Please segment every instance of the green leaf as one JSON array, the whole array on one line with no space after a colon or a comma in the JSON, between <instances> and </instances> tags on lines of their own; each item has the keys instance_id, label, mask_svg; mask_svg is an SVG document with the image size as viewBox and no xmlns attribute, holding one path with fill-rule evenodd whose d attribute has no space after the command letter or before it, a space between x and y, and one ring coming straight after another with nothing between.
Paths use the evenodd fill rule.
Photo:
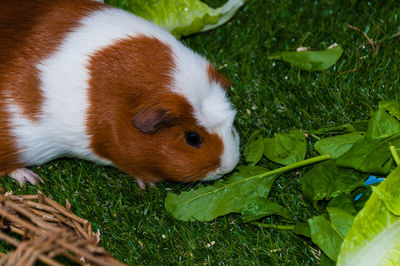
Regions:
<instances>
[{"instance_id":1,"label":"green leaf","mask_svg":"<svg viewBox=\"0 0 400 266\"><path fill-rule=\"evenodd\" d=\"M355 129L355 131L366 131L368 127L369 121L367 120L359 120L361 121L356 121L352 122L352 125Z\"/></svg>"},{"instance_id":2,"label":"green leaf","mask_svg":"<svg viewBox=\"0 0 400 266\"><path fill-rule=\"evenodd\" d=\"M323 253L321 257L320 264L322 266L336 266L336 263L330 259L324 254Z\"/></svg>"},{"instance_id":3,"label":"green leaf","mask_svg":"<svg viewBox=\"0 0 400 266\"><path fill-rule=\"evenodd\" d=\"M315 216L307 220L310 226L311 234L311 239L331 260L336 261L338 256L343 239L326 218L322 216Z\"/></svg>"},{"instance_id":4,"label":"green leaf","mask_svg":"<svg viewBox=\"0 0 400 266\"><path fill-rule=\"evenodd\" d=\"M329 199L337 196L342 193L346 193L348 194L359 186L363 186L364 180L368 174L358 172L352 169L341 168L336 165L334 160L330 160L316 165L302 177L301 182L303 193L305 197L313 201L316 201L324 199Z\"/></svg>"},{"instance_id":5,"label":"green leaf","mask_svg":"<svg viewBox=\"0 0 400 266\"><path fill-rule=\"evenodd\" d=\"M390 141L400 137L397 135L392 135L394 136L384 139L362 139L358 141L345 153L336 159L337 165L343 167L350 167L355 169L359 171L381 175L385 175L390 171L392 163L392 157L390 151L389 152Z\"/></svg>"},{"instance_id":6,"label":"green leaf","mask_svg":"<svg viewBox=\"0 0 400 266\"><path fill-rule=\"evenodd\" d=\"M342 209L341 208L327 207L327 210L329 214L331 223L332 225L343 239L344 239L347 233L350 229L352 225L354 220L354 216Z\"/></svg>"},{"instance_id":7,"label":"green leaf","mask_svg":"<svg viewBox=\"0 0 400 266\"><path fill-rule=\"evenodd\" d=\"M165 201L166 210L176 219L186 221L209 221L226 214L233 212L240 213L247 202L252 199L258 197L267 197L272 185L278 175L266 176L268 177L249 179L253 177L269 171L265 168L254 166L242 166L237 168L240 170L231 175L231 177L224 181L216 181L213 185L203 186L193 190L179 194L168 194Z\"/></svg>"},{"instance_id":8,"label":"green leaf","mask_svg":"<svg viewBox=\"0 0 400 266\"><path fill-rule=\"evenodd\" d=\"M393 184L397 184L400 185L400 169L399 167L391 173L390 178L391 178L390 182L384 182L380 185L376 187L372 187L373 193L375 193L379 199L383 200L387 209L394 214L400 216L400 186L393 186Z\"/></svg>"},{"instance_id":9,"label":"green leaf","mask_svg":"<svg viewBox=\"0 0 400 266\"><path fill-rule=\"evenodd\" d=\"M379 108L389 112L390 115L400 120L400 102L395 100L390 100L388 101L380 101L379 104Z\"/></svg>"},{"instance_id":10,"label":"green leaf","mask_svg":"<svg viewBox=\"0 0 400 266\"><path fill-rule=\"evenodd\" d=\"M262 157L264 149L264 144L265 140L261 135L259 130L255 130L248 140L244 149L244 155L246 162L252 165L253 165L257 164Z\"/></svg>"},{"instance_id":11,"label":"green leaf","mask_svg":"<svg viewBox=\"0 0 400 266\"><path fill-rule=\"evenodd\" d=\"M309 132L316 135L333 134L344 133L348 133L356 131L355 127L351 124L344 124L342 125L332 125L320 128L317 130Z\"/></svg>"},{"instance_id":12,"label":"green leaf","mask_svg":"<svg viewBox=\"0 0 400 266\"><path fill-rule=\"evenodd\" d=\"M294 229L293 230L294 233L298 235L302 235L306 237L311 238L311 234L310 227L308 223L300 223L296 224Z\"/></svg>"},{"instance_id":13,"label":"green leaf","mask_svg":"<svg viewBox=\"0 0 400 266\"><path fill-rule=\"evenodd\" d=\"M379 109L373 113L370 119L366 136L369 138L381 138L390 136L400 132L400 122L395 118L390 115L385 111L381 109Z\"/></svg>"},{"instance_id":14,"label":"green leaf","mask_svg":"<svg viewBox=\"0 0 400 266\"><path fill-rule=\"evenodd\" d=\"M354 204L354 198L353 194L350 194L342 193L340 194L329 201L328 206L331 207L340 208L353 215L354 215L358 212L357 211Z\"/></svg>"},{"instance_id":15,"label":"green leaf","mask_svg":"<svg viewBox=\"0 0 400 266\"><path fill-rule=\"evenodd\" d=\"M359 140L364 138L364 133L362 132L353 132L347 134L330 137L325 138L320 140L316 142L314 148L321 154L327 154L331 155L332 158L336 158L340 156L349 150L353 145L353 144Z\"/></svg>"},{"instance_id":16,"label":"green leaf","mask_svg":"<svg viewBox=\"0 0 400 266\"><path fill-rule=\"evenodd\" d=\"M268 59L282 60L291 64L291 66L297 67L303 70L312 71L320 71L325 70L331 67L335 64L342 54L344 49L339 45L331 45L333 46L321 51L312 51L282 52L269 56Z\"/></svg>"},{"instance_id":17,"label":"green leaf","mask_svg":"<svg viewBox=\"0 0 400 266\"><path fill-rule=\"evenodd\" d=\"M353 223L354 217L342 209L329 207L327 209L330 217L330 221L323 216L315 216L308 220L311 232L311 238L313 242L321 248L321 249L331 260L336 261L340 250L340 248L345 236L350 229Z\"/></svg>"},{"instance_id":18,"label":"green leaf","mask_svg":"<svg viewBox=\"0 0 400 266\"><path fill-rule=\"evenodd\" d=\"M310 133L316 135L337 134L341 134L350 133L356 131L362 132L367 130L369 121L367 120L362 120L360 121L355 121L350 124L336 125L332 125L324 127L321 128L314 131L310 131Z\"/></svg>"},{"instance_id":19,"label":"green leaf","mask_svg":"<svg viewBox=\"0 0 400 266\"><path fill-rule=\"evenodd\" d=\"M338 265L398 265L400 258L400 217L391 211L391 209L398 209L400 203L396 197L400 186L400 169L398 166L387 178L387 179L377 186L361 211L356 216L352 227L345 237L338 259ZM392 196L386 197L381 197L382 194ZM395 208L386 208L392 204ZM393 196L396 198L393 202Z\"/></svg>"},{"instance_id":20,"label":"green leaf","mask_svg":"<svg viewBox=\"0 0 400 266\"><path fill-rule=\"evenodd\" d=\"M120 7L157 24L163 28L169 31L176 36L187 35L198 32L212 29L221 25L228 21L237 11L243 4L242 0L230 0L221 7L215 9L198 0L108 0L106 2L112 5Z\"/></svg>"},{"instance_id":21,"label":"green leaf","mask_svg":"<svg viewBox=\"0 0 400 266\"><path fill-rule=\"evenodd\" d=\"M250 200L257 197L262 197L267 198L270 191L271 187L277 176L295 169L330 159L330 155L322 155L276 169L269 171L265 168L253 166L241 166L237 167L238 172L234 173L225 181L221 180L217 181L212 185L206 186L201 186L196 189L178 194L169 193L166 198L165 203L165 208L174 218L185 221L191 221L195 220L204 221L209 221L219 216L232 212L241 212L245 204Z\"/></svg>"},{"instance_id":22,"label":"green leaf","mask_svg":"<svg viewBox=\"0 0 400 266\"><path fill-rule=\"evenodd\" d=\"M267 216L272 215L279 215L289 219L290 217L288 210L282 206L274 202L262 197L256 197L256 198L249 200L244 206L241 212L243 222L252 222L260 219Z\"/></svg>"},{"instance_id":23,"label":"green leaf","mask_svg":"<svg viewBox=\"0 0 400 266\"><path fill-rule=\"evenodd\" d=\"M276 133L273 138L265 138L264 154L268 159L275 162L280 164L287 165L304 160L307 148L304 133L297 130L289 133L285 134Z\"/></svg>"}]
</instances>

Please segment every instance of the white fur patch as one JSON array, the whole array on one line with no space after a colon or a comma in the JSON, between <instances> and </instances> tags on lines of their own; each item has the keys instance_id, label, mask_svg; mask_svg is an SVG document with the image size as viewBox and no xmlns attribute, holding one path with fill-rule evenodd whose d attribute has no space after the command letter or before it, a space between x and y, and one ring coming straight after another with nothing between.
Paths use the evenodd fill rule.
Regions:
<instances>
[{"instance_id":1,"label":"white fur patch","mask_svg":"<svg viewBox=\"0 0 400 266\"><path fill-rule=\"evenodd\" d=\"M63 122L46 113L42 113L38 121L33 121L25 117L22 113L19 107L15 104L8 104L8 110L11 116L10 121L13 135L15 136L20 156L20 161L28 165L39 165L61 156L75 156L104 164L109 164L111 163L98 157L93 153L89 147L89 143L86 134L79 132L83 117L76 119L76 113L72 112L70 117ZM61 120L67 117L67 115L63 115ZM46 110L47 112L52 110Z\"/></svg>"}]
</instances>

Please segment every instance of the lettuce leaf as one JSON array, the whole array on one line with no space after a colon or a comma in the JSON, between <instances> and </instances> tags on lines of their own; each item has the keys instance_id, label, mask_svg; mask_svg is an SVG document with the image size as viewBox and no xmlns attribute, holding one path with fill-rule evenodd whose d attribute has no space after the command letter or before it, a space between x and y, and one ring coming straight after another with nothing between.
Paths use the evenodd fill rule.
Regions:
<instances>
[{"instance_id":1,"label":"lettuce leaf","mask_svg":"<svg viewBox=\"0 0 400 266\"><path fill-rule=\"evenodd\" d=\"M193 33L205 31L212 29L221 25L228 21L237 11L243 4L243 0L230 0L225 4L222 7L214 9L199 0L106 0L106 3L122 8L157 24L163 28L169 31L173 34L178 37L192 34Z\"/></svg>"},{"instance_id":2,"label":"lettuce leaf","mask_svg":"<svg viewBox=\"0 0 400 266\"><path fill-rule=\"evenodd\" d=\"M400 167L398 167L378 186L373 188L373 193L363 208L358 214L355 219L352 227L346 236L341 248L338 259L337 265L398 265L400 260L400 218L399 214L400 204L399 196L400 178Z\"/></svg>"}]
</instances>

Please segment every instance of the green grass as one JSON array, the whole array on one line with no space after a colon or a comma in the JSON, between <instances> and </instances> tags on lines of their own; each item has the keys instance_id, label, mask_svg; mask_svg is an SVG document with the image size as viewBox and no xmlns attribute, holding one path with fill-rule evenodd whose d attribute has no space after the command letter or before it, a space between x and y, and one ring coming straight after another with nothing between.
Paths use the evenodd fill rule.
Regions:
<instances>
[{"instance_id":1,"label":"green grass","mask_svg":"<svg viewBox=\"0 0 400 266\"><path fill-rule=\"evenodd\" d=\"M188 37L183 40L188 46L207 57L219 67L224 74L232 80L233 85L229 92L232 100L238 111L236 125L242 137L242 146L254 129L261 128L266 135L298 128L303 130L316 129L325 125L363 119L367 117L370 107L376 107L380 99L399 99L400 84L400 37L389 38L400 30L400 5L393 1L269 1L249 0L232 20L218 29ZM254 225L242 223L239 215L231 214L206 223L177 221L167 214L163 205L166 194L170 191L178 192L192 185L163 183L144 191L140 190L135 181L113 168L98 166L81 160L61 159L33 169L45 179L45 184L36 187L26 186L21 190L11 179L1 179L1 185L18 193L35 193L38 189L59 202L69 199L75 213L89 220L102 234L102 245L121 261L131 265L172 264L193 264L234 265L238 264L299 265L318 264L318 249L312 242L289 231L260 228ZM269 54L280 51L293 50L300 46L323 49L335 42L341 44L345 52L336 65L327 72L310 73L298 70L281 61L271 61L266 59ZM296 222L303 222L318 211L302 197L300 183L301 174L289 173L277 179L270 196L274 200L287 207ZM381 40L378 54L374 55L367 43L359 49L359 62L355 56L359 46L366 40L361 33L348 28L348 23L366 32L372 40ZM285 224L285 220L276 217L266 218L265 223ZM261 164L270 167L277 167L263 159ZM224 2L208 0L215 6ZM342 73L358 67L358 72ZM206 246L214 240L215 245Z\"/></svg>"}]
</instances>

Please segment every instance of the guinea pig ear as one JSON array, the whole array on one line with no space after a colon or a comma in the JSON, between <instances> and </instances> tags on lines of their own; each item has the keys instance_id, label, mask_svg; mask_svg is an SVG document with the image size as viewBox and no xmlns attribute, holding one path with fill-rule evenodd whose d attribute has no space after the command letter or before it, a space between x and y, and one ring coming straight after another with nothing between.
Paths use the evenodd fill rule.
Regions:
<instances>
[{"instance_id":1,"label":"guinea pig ear","mask_svg":"<svg viewBox=\"0 0 400 266\"><path fill-rule=\"evenodd\" d=\"M134 115L132 119L132 123L136 128L140 130L144 133L149 134L155 133L160 127L165 126L169 124L174 120L172 115L170 114L168 110L163 109L159 109L145 108L135 115Z\"/></svg>"}]
</instances>

